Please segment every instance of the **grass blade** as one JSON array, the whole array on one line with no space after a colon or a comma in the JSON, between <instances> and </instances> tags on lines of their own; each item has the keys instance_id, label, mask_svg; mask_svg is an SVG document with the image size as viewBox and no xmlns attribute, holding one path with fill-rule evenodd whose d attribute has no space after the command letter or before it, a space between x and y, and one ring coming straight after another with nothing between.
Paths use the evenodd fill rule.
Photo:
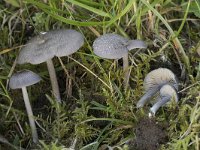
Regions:
<instances>
[{"instance_id":1,"label":"grass blade","mask_svg":"<svg viewBox=\"0 0 200 150\"><path fill-rule=\"evenodd\" d=\"M179 40L176 36L176 35L170 26L165 19L161 16L159 12L151 6L152 5L146 2L148 1L144 0L141 0L143 3L144 4L160 19L169 31L172 37L173 42L177 49L178 49L181 56L188 72L191 73L190 64L189 59L184 50L182 45Z\"/></svg>"},{"instance_id":2,"label":"grass blade","mask_svg":"<svg viewBox=\"0 0 200 150\"><path fill-rule=\"evenodd\" d=\"M109 16L111 15L101 10L97 9L93 7L91 7L89 6L74 0L66 0L66 1L70 2L70 3L78 6L88 10L92 12L101 16L107 17L111 17Z\"/></svg>"},{"instance_id":3,"label":"grass blade","mask_svg":"<svg viewBox=\"0 0 200 150\"><path fill-rule=\"evenodd\" d=\"M109 22L106 27L108 27L112 24L114 23L123 16L130 11L131 7L132 7L135 0L130 0L126 7L125 7L123 11L120 12L122 13L120 13L116 16L112 18Z\"/></svg>"}]
</instances>

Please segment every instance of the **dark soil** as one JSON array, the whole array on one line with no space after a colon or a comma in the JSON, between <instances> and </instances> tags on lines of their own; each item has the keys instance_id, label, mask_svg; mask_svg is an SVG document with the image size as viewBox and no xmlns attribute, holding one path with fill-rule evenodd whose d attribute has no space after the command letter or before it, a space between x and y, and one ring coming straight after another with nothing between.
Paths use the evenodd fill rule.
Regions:
<instances>
[{"instance_id":1,"label":"dark soil","mask_svg":"<svg viewBox=\"0 0 200 150\"><path fill-rule=\"evenodd\" d=\"M134 131L135 133L136 138L128 143L129 145L129 149L132 150L157 150L159 149L161 144L165 144L168 140L167 134L165 130L166 126L167 125L162 125L158 123L157 123L155 119L151 119L145 118L141 120L140 120L137 125Z\"/></svg>"}]
</instances>

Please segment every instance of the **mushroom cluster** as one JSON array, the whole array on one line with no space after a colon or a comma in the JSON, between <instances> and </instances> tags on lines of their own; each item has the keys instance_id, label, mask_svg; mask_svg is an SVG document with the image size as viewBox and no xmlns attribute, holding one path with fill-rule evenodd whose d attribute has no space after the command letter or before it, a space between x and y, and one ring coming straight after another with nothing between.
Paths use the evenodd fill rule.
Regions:
<instances>
[{"instance_id":1,"label":"mushroom cluster","mask_svg":"<svg viewBox=\"0 0 200 150\"><path fill-rule=\"evenodd\" d=\"M51 84L52 86L53 94L58 102L61 102L61 100L58 83L55 70L52 59L55 56L59 57L66 56L70 55L77 51L84 43L84 39L82 34L74 30L71 30L61 29L59 30L55 30L47 32L43 34L41 34L31 39L21 50L18 57L17 63L20 64L28 63L35 64L39 64L43 62L46 62L50 77Z\"/></svg>"},{"instance_id":2,"label":"mushroom cluster","mask_svg":"<svg viewBox=\"0 0 200 150\"><path fill-rule=\"evenodd\" d=\"M61 102L61 98L57 79L55 69L52 60L54 56L60 57L69 55L77 51L84 43L84 38L82 34L74 30L69 30L61 29L47 32L34 37L22 48L19 54L17 61L18 64L30 63L33 64L38 64L46 62L50 77L52 87L52 91L55 98L58 102ZM143 107L145 103L158 93L157 101L150 109L150 111L154 116L158 109L169 101L173 98L178 103L178 97L177 93L178 87L178 83L176 78L174 74L168 69L164 68L160 68L150 72L144 79L144 83L145 93L138 102L137 105L138 108ZM94 53L100 57L110 59L118 59L123 58L124 84L126 90L127 85L128 87L129 73L128 52L133 49L138 48L147 48L147 45L141 40L130 40L119 35L111 33L105 34L97 38L93 43ZM38 143L38 136L35 123L33 114L29 100L27 91L26 87L36 83L40 81L41 77L29 70L25 70L16 73L11 76L10 80L9 85L11 89L22 89L23 96L27 112L32 133L33 142Z\"/></svg>"},{"instance_id":3,"label":"mushroom cluster","mask_svg":"<svg viewBox=\"0 0 200 150\"><path fill-rule=\"evenodd\" d=\"M138 102L137 104L137 108L143 107L148 100L149 100L158 93L157 100L157 101L150 109L150 115L155 115L157 111L160 107L164 105L172 99L174 99L176 103L177 101L178 103L178 97L177 93L178 89L178 82L176 77L172 71L166 68L159 68L157 69L156 69L147 74L147 76L145 77L143 85L144 85L145 93Z\"/></svg>"},{"instance_id":4,"label":"mushroom cluster","mask_svg":"<svg viewBox=\"0 0 200 150\"><path fill-rule=\"evenodd\" d=\"M58 30L55 30L43 33L31 39L21 50L18 57L17 62L19 64L29 63L34 64L39 64L43 62L46 62L50 77L52 88L53 94L58 102L61 102L61 98L57 79L55 70L52 59L55 56L59 57L66 56L70 55L78 50L84 43L84 38L82 34L74 30L71 30L62 29ZM33 72L28 70L24 70L13 74L10 79L9 83L9 87L12 89L17 89L21 88L22 90L24 101L28 116L31 129L33 142L36 143L38 142L38 136L34 119L33 113L29 99L26 87L34 84L40 81L41 79L42 78Z\"/></svg>"}]
</instances>

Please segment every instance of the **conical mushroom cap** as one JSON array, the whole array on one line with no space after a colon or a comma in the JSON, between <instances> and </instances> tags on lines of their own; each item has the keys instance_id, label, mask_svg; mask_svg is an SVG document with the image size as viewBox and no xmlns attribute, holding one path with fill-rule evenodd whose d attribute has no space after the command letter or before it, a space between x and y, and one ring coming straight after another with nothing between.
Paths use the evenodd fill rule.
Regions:
<instances>
[{"instance_id":1,"label":"conical mushroom cap","mask_svg":"<svg viewBox=\"0 0 200 150\"><path fill-rule=\"evenodd\" d=\"M18 89L23 87L32 85L38 83L41 79L41 77L35 73L31 71L27 70L23 70L23 71L18 72L12 75L9 82L9 87L12 89Z\"/></svg>"},{"instance_id":2,"label":"conical mushroom cap","mask_svg":"<svg viewBox=\"0 0 200 150\"><path fill-rule=\"evenodd\" d=\"M19 64L29 63L34 64L39 64L48 60L49 59L53 58L55 56L66 56L71 54L75 52L83 45L84 41L83 35L75 30L71 30L61 29L59 30L55 30L44 33L34 37L22 48L19 54L17 62Z\"/></svg>"},{"instance_id":3,"label":"conical mushroom cap","mask_svg":"<svg viewBox=\"0 0 200 150\"><path fill-rule=\"evenodd\" d=\"M99 56L103 58L112 59L117 59L121 58L128 53L128 48L127 50L126 45L128 41L128 39L122 37L122 36L116 34L112 34L112 33L110 34L105 34L99 37L94 41L93 45L94 53Z\"/></svg>"},{"instance_id":4,"label":"conical mushroom cap","mask_svg":"<svg viewBox=\"0 0 200 150\"><path fill-rule=\"evenodd\" d=\"M156 89L159 90L164 84L168 84L172 86L177 90L178 90L178 84L177 79L174 73L170 70L166 68L159 68L157 69L156 69L147 74L147 75L144 80L144 85L145 91L148 91L152 89Z\"/></svg>"}]
</instances>

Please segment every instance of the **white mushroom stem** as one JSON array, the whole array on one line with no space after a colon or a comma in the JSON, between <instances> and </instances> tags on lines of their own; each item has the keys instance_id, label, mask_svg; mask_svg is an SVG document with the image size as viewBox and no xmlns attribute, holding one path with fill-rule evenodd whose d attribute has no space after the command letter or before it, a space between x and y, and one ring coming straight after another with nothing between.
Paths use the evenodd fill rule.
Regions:
<instances>
[{"instance_id":1,"label":"white mushroom stem","mask_svg":"<svg viewBox=\"0 0 200 150\"><path fill-rule=\"evenodd\" d=\"M157 92L158 92L158 91L157 87L156 89L152 89L146 92L141 98L138 102L137 104L137 108L143 107L148 100Z\"/></svg>"},{"instance_id":2,"label":"white mushroom stem","mask_svg":"<svg viewBox=\"0 0 200 150\"><path fill-rule=\"evenodd\" d=\"M157 102L150 108L150 112L154 114L155 115L158 109L167 103L171 98L172 97L161 97L163 98L159 98Z\"/></svg>"},{"instance_id":3,"label":"white mushroom stem","mask_svg":"<svg viewBox=\"0 0 200 150\"><path fill-rule=\"evenodd\" d=\"M128 51L127 53L124 57L123 55L123 62L124 78L124 88L126 89L129 85L129 76L130 78L129 70L128 55ZM145 41L139 40L129 40L126 47L129 51L136 48L145 48L148 46L143 42Z\"/></svg>"},{"instance_id":4,"label":"white mushroom stem","mask_svg":"<svg viewBox=\"0 0 200 150\"><path fill-rule=\"evenodd\" d=\"M29 99L26 87L22 87L22 91L25 105L28 116L29 121L31 129L33 141L35 143L39 142L38 141L38 136L35 123L33 114Z\"/></svg>"},{"instance_id":5,"label":"white mushroom stem","mask_svg":"<svg viewBox=\"0 0 200 150\"><path fill-rule=\"evenodd\" d=\"M124 56L123 57L123 64L124 78L124 89L126 89L128 87L129 83L129 68L128 57L128 53Z\"/></svg>"},{"instance_id":6,"label":"white mushroom stem","mask_svg":"<svg viewBox=\"0 0 200 150\"><path fill-rule=\"evenodd\" d=\"M176 102L178 102L178 97L176 92L174 88L175 87L173 87L170 85L167 84L163 86L162 87L160 90L160 96L157 102L150 108L150 112L154 114L155 116L155 114L159 108L166 104L166 103L172 99L173 96Z\"/></svg>"},{"instance_id":7,"label":"white mushroom stem","mask_svg":"<svg viewBox=\"0 0 200 150\"><path fill-rule=\"evenodd\" d=\"M58 102L60 103L61 101L60 93L57 79L55 69L53 63L51 59L49 59L46 61L48 70L49 71L50 79L52 87L53 94Z\"/></svg>"}]
</instances>

